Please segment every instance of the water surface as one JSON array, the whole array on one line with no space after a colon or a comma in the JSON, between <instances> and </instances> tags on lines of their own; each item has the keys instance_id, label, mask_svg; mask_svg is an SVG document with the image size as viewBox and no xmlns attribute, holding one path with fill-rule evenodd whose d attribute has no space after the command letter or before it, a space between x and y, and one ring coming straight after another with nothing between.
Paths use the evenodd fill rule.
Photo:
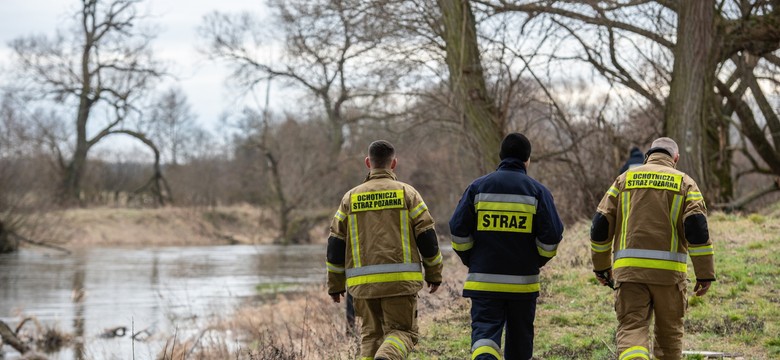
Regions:
<instances>
[{"instance_id":1,"label":"water surface","mask_svg":"<svg viewBox=\"0 0 780 360\"><path fill-rule=\"evenodd\" d=\"M24 249L17 253L0 255L0 318L14 328L23 317L34 316L44 325L54 326L83 339L83 346L74 346L50 355L52 360L92 359L140 359L154 359L160 351L167 337L176 332L179 339L190 337L213 318L229 315L235 307L245 301L262 301L262 294L277 291L294 291L297 287L288 285L324 282L325 245L283 246L264 245L260 246L174 247L147 249L104 248L83 250L68 255ZM148 342L132 342L127 336L108 339L99 336L105 329L120 326L137 331L146 330L153 335ZM5 345L6 359L12 359L19 354ZM24 329L34 329L33 324L27 324Z\"/></svg>"}]
</instances>

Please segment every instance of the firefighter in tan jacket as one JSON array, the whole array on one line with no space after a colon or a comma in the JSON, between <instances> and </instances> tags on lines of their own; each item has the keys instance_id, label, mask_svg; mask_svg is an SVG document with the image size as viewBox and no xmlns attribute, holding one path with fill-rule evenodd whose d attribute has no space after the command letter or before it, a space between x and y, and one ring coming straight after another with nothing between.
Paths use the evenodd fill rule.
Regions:
<instances>
[{"instance_id":1,"label":"firefighter in tan jacket","mask_svg":"<svg viewBox=\"0 0 780 360\"><path fill-rule=\"evenodd\" d=\"M713 258L713 246L708 234L705 203L697 185L688 175L675 169L679 156L677 144L671 138L659 138L652 143L644 165L630 169L618 177L600 202L591 226L591 245L593 266L599 281L616 289L615 309L618 321L617 340L619 360L638 359L650 359L649 332L650 321L655 315L655 341L652 353L656 359L680 359L682 355L683 319L686 308L687 259L690 255L696 277L695 294L701 296L706 293L715 277Z\"/></svg>"},{"instance_id":2,"label":"firefighter in tan jacket","mask_svg":"<svg viewBox=\"0 0 780 360\"><path fill-rule=\"evenodd\" d=\"M397 180L393 170L397 163L393 146L388 141L378 140L369 145L369 156L364 160L371 171L365 182L345 194L331 224L327 252L328 293L338 304L346 289L354 298L355 312L363 319L361 331L361 359L405 359L418 341L418 330L416 316L417 292L422 289L423 281L427 283L431 294L437 290L442 280L442 258L434 228L434 222L422 198L413 187Z\"/></svg>"}]
</instances>

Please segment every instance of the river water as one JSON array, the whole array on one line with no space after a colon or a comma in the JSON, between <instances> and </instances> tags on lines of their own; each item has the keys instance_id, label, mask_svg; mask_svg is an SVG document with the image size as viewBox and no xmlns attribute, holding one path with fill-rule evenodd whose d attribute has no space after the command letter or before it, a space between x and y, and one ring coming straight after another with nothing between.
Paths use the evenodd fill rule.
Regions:
<instances>
[{"instance_id":1,"label":"river water","mask_svg":"<svg viewBox=\"0 0 780 360\"><path fill-rule=\"evenodd\" d=\"M184 338L215 317L229 315L239 304L249 301L262 301L264 295L271 296L278 291L295 291L302 284L324 282L325 245L287 246L241 246L171 247L147 249L104 248L80 250L69 255L31 250L25 250L12 254L0 254L0 318L14 328L23 317L34 317L45 326L52 326L83 339L82 343L47 355L53 360L110 359L154 359L160 353L166 339L175 333ZM126 336L106 339L100 336L104 330L121 326L137 331L146 330L152 335L148 342L132 341ZM13 359L19 356L10 346L4 346L5 359ZM36 326L29 322L23 328L33 330Z\"/></svg>"}]
</instances>

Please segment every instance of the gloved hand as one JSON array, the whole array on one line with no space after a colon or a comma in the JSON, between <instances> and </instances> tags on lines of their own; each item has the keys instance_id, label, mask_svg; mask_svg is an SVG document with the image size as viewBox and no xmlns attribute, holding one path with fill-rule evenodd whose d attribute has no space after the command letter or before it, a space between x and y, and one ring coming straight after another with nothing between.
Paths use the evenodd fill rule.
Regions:
<instances>
[{"instance_id":1,"label":"gloved hand","mask_svg":"<svg viewBox=\"0 0 780 360\"><path fill-rule=\"evenodd\" d=\"M614 290L615 289L614 285L614 281L612 275L612 271L611 269L612 268L600 271L595 271L594 269L595 276L596 274L597 279L602 285L607 286Z\"/></svg>"},{"instance_id":2,"label":"gloved hand","mask_svg":"<svg viewBox=\"0 0 780 360\"><path fill-rule=\"evenodd\" d=\"M345 296L345 291L340 292L331 294L329 294L329 295L335 303L340 303L340 299Z\"/></svg>"},{"instance_id":3,"label":"gloved hand","mask_svg":"<svg viewBox=\"0 0 780 360\"><path fill-rule=\"evenodd\" d=\"M710 287L711 283L710 281L703 281L697 280L697 281L693 290L696 296L701 296L705 295L708 291Z\"/></svg>"}]
</instances>

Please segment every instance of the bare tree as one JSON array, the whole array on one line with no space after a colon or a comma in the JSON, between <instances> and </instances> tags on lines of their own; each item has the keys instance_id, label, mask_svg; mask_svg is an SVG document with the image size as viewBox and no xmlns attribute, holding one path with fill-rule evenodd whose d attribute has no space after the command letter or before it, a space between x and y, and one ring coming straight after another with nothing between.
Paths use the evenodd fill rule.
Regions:
<instances>
[{"instance_id":1,"label":"bare tree","mask_svg":"<svg viewBox=\"0 0 780 360\"><path fill-rule=\"evenodd\" d=\"M56 126L44 127L38 125L48 123L53 115L36 109L27 113L15 98L9 94L3 94L0 100L0 253L15 251L21 241L37 245L47 246L54 239L51 223L57 221L56 216L46 216L53 205L50 200L55 192L56 185L52 180L54 167L51 166L54 155L50 153L46 137L56 130ZM29 117L39 118L33 122Z\"/></svg>"},{"instance_id":2,"label":"bare tree","mask_svg":"<svg viewBox=\"0 0 780 360\"><path fill-rule=\"evenodd\" d=\"M327 149L331 143L320 136L328 122L314 119L306 121L300 121L290 116L274 121L271 113L267 111L262 114L246 108L241 127L245 137L240 140L243 145L240 149L242 156L254 160L247 163L260 168L261 178L255 180L255 186L266 189L262 203L271 206L278 222L279 234L275 241L282 244L299 243L308 243L310 239L308 233L315 224L332 216L329 202L333 197L325 195L337 184L330 183L338 179L334 176L323 178L317 174L323 174L337 165L328 161Z\"/></svg>"},{"instance_id":3,"label":"bare tree","mask_svg":"<svg viewBox=\"0 0 780 360\"><path fill-rule=\"evenodd\" d=\"M226 62L233 68L233 79L238 86L251 88L269 79L277 79L315 98L329 125L327 134L331 144L328 152L332 159L337 159L345 143L345 130L347 125L361 120L374 118L378 112L372 110L383 105L387 94L383 87L392 85L397 74L391 68L376 66L383 57L381 46L383 37L388 30L382 26L382 22L370 16L370 3L356 0L305 0L283 1L272 0L268 3L275 12L275 18L270 22L263 22L251 14L233 14L213 13L207 16L200 32L208 42L207 54L214 59ZM276 25L284 38L283 55L275 57L271 55L277 44L269 40L271 24Z\"/></svg>"},{"instance_id":4,"label":"bare tree","mask_svg":"<svg viewBox=\"0 0 780 360\"><path fill-rule=\"evenodd\" d=\"M149 124L149 132L159 146L166 163L174 166L179 165L183 157L191 153L200 130L195 121L195 117L186 96L180 88L171 88L161 94L160 98L154 103L153 108L148 120Z\"/></svg>"},{"instance_id":5,"label":"bare tree","mask_svg":"<svg viewBox=\"0 0 780 360\"><path fill-rule=\"evenodd\" d=\"M748 1L725 0L689 1L664 0L652 1L585 1L519 2L500 0L474 1L493 14L518 14L525 17L524 28L544 28L544 34L549 34L552 28L561 40L550 56L551 61L568 63L572 60L588 64L610 82L630 89L652 106L666 110L665 133L679 141L687 153L682 168L696 177L716 200L729 200L733 195L731 179L731 143L729 118L735 113L733 99L725 109L720 105L728 101L729 95L724 93L729 86L739 99L748 87L740 85L741 74L730 73L741 68L732 64L733 58L753 54L770 63L780 43L778 2L762 0ZM745 120L737 114L742 132L757 127L763 130L748 137L753 147L765 149L760 160L772 162L779 152L762 145L764 139L771 138L770 130L751 120ZM581 47L580 53L565 52L572 47L559 45L572 40ZM717 84L719 76L727 79L725 87ZM747 103L758 102L761 95Z\"/></svg>"},{"instance_id":6,"label":"bare tree","mask_svg":"<svg viewBox=\"0 0 780 360\"><path fill-rule=\"evenodd\" d=\"M75 18L75 27L68 32L61 32L53 38L30 36L10 42L18 61L18 76L24 83L24 88L34 97L60 103L75 110L72 124L75 134L71 147L67 150L58 149L59 162L63 172L62 196L66 202L78 202L80 197L81 181L90 149L109 135L122 134L136 138L148 145L146 137L142 134L125 128L126 120L137 111L135 107L146 92L162 74L160 64L153 58L150 45L153 35L140 29L142 18L135 7L141 0L82 0Z\"/></svg>"}]
</instances>

